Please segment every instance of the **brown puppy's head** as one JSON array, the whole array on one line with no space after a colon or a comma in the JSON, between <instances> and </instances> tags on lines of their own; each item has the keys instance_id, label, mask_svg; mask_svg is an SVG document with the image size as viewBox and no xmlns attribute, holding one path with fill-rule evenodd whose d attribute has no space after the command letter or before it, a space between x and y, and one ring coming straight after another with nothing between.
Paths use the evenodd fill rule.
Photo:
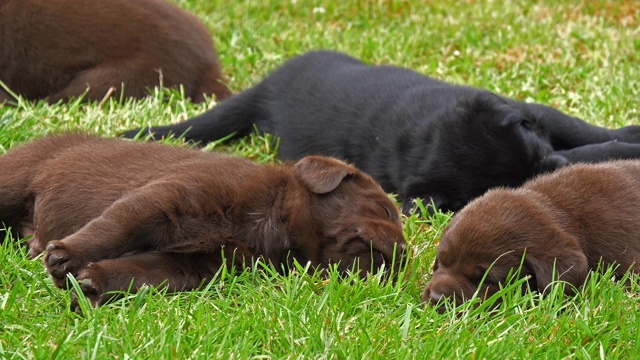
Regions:
<instances>
[{"instance_id":1,"label":"brown puppy's head","mask_svg":"<svg viewBox=\"0 0 640 360\"><path fill-rule=\"evenodd\" d=\"M295 172L306 191L306 196L301 196L293 206L291 223L292 243L292 256L310 261L313 265L325 267L331 264L339 264L338 268L342 273L352 269L359 270L363 276L370 272L377 271L383 264L388 271L393 262L395 275L405 255L406 244L403 235L399 210L374 180L354 167L336 159L317 156L307 156L295 164Z\"/></svg>"},{"instance_id":2,"label":"brown puppy's head","mask_svg":"<svg viewBox=\"0 0 640 360\"><path fill-rule=\"evenodd\" d=\"M499 284L504 284L510 272L515 274L521 263L520 276L531 276L529 283L531 288L544 292L554 280L563 280L580 287L588 272L587 260L578 240L560 227L562 215L545 204L545 199L534 191L496 189L473 201L455 216L445 231L438 247L433 276L423 292L423 301L433 305L442 305L444 299L450 298L458 305L469 299L477 292L479 300L486 299L499 290ZM567 285L564 292L571 293L573 288Z\"/></svg>"}]
</instances>

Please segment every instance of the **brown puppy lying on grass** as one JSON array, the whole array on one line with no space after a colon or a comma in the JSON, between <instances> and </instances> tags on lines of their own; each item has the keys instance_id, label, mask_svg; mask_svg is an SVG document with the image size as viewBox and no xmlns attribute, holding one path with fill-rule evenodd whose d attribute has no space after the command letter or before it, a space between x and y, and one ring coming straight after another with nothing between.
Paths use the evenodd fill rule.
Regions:
<instances>
[{"instance_id":1,"label":"brown puppy lying on grass","mask_svg":"<svg viewBox=\"0 0 640 360\"><path fill-rule=\"evenodd\" d=\"M520 276L531 276L529 283L531 288L544 293L553 281L558 279L570 283L564 289L566 294L572 294L575 288L583 285L589 271L596 269L601 260L603 266L617 264L616 276L621 276L630 269L639 272L640 249L640 161L618 161L594 165L574 165L537 178L516 189L494 189L472 202L455 215L444 232L438 248L433 277L424 290L423 301L438 306L446 298L454 298L457 305L468 299L477 291L479 299L485 299L499 290L499 284L504 284L509 272L517 270L524 256Z\"/></svg>"},{"instance_id":2,"label":"brown puppy lying on grass","mask_svg":"<svg viewBox=\"0 0 640 360\"><path fill-rule=\"evenodd\" d=\"M237 268L250 265L252 259L261 257L285 272L295 260L322 268L339 263L338 268L343 273L355 267L364 275L383 266L389 271L392 263L400 264L405 246L398 210L376 182L354 167L332 158L308 156L295 163L282 166L255 164L249 160L165 145L101 139L80 135L58 135L45 138L15 149L0 157L0 220L22 235L34 235L29 242L29 255L35 256L46 249L44 261L56 285L68 288L67 273L78 279L85 294L95 305L109 300L107 291L128 289L132 281L134 290L144 284L166 286L170 292L193 289L214 276L225 260Z\"/></svg>"},{"instance_id":3,"label":"brown puppy lying on grass","mask_svg":"<svg viewBox=\"0 0 640 360\"><path fill-rule=\"evenodd\" d=\"M163 0L106 0L94 1L72 0L0 0L0 79L14 92L30 100L47 99L51 103L82 95L87 89L86 100L101 100L115 87L114 96L120 96L120 88L125 97L142 98L149 94L148 89L161 84L166 87L184 86L185 95L198 102L203 100L203 94L214 95L220 100L232 95L226 86L210 35L198 18ZM0 87L0 103L13 98Z\"/></svg>"}]
</instances>

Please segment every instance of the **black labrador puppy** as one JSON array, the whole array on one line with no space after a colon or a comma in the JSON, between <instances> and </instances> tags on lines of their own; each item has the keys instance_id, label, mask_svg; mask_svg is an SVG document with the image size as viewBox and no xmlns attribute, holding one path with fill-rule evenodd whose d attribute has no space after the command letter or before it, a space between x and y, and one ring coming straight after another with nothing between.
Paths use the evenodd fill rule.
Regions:
<instances>
[{"instance_id":1,"label":"black labrador puppy","mask_svg":"<svg viewBox=\"0 0 640 360\"><path fill-rule=\"evenodd\" d=\"M274 134L280 138L279 156L284 159L298 159L310 154L321 154L346 159L374 177L387 192L397 193L406 211L412 207L415 197L440 209L455 211L490 188L498 186L516 186L539 173L550 171L573 162L596 162L605 160L640 157L640 125L613 130L597 127L546 106L515 101L484 90L444 83L404 68L389 66L369 66L351 57L335 52L317 51L292 59L256 86L224 101L208 112L180 124L152 128L148 130L155 138L185 134L185 139L205 143L230 135L243 136L254 130L254 123L260 131ZM135 137L141 130L133 130L123 133L127 137Z\"/></svg>"}]
</instances>

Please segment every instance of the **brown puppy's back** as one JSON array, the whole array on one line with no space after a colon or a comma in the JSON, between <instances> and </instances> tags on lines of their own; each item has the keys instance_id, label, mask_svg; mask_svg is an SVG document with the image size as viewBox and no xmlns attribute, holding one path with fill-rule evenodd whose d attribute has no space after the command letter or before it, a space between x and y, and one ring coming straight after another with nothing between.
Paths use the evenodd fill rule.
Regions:
<instances>
[{"instance_id":1,"label":"brown puppy's back","mask_svg":"<svg viewBox=\"0 0 640 360\"><path fill-rule=\"evenodd\" d=\"M223 83L224 79L210 36L206 29L196 17L163 0L111 0L93 1L71 0L8 0L0 4L0 61L0 79L11 89L29 99L47 98L52 102L83 94L89 84L88 99L98 100L105 96L110 87L119 87L124 82L124 96L139 98L149 95L147 89L158 85L161 78L165 87L184 85L186 95L197 101L203 101L203 94L216 95L219 101L231 94Z\"/></svg>"},{"instance_id":2,"label":"brown puppy's back","mask_svg":"<svg viewBox=\"0 0 640 360\"><path fill-rule=\"evenodd\" d=\"M523 189L529 189L544 195L553 206L567 215L564 224L565 230L575 235L580 241L591 269L595 269L601 257L605 266L615 262L620 265L617 273L621 275L633 266L636 270L640 270L634 260L640 260L640 231L638 227L640 220L640 161L617 161L593 165L581 164L562 169L548 176L541 176L524 185Z\"/></svg>"},{"instance_id":3,"label":"brown puppy's back","mask_svg":"<svg viewBox=\"0 0 640 360\"><path fill-rule=\"evenodd\" d=\"M78 224L83 224L96 217L106 208L129 190L138 188L155 179L161 179L168 174L194 172L200 166L202 172L215 172L207 159L218 158L220 176L233 176L253 170L257 165L247 160L226 157L211 153L156 144L123 141L119 142L76 134L65 134L46 137L12 151L0 157L0 167L12 170L0 175L0 199L8 199L7 193L15 193L14 201L4 201L0 206L0 220L15 219L11 214L18 204L32 204L28 198L37 193L42 200L36 207L39 237L43 239L60 239L77 230ZM16 184L22 184L20 193L16 192ZM204 164L199 164L198 159L205 160ZM69 216L60 216L61 211ZM24 164L17 168L14 164ZM226 160L230 166L224 166Z\"/></svg>"}]
</instances>

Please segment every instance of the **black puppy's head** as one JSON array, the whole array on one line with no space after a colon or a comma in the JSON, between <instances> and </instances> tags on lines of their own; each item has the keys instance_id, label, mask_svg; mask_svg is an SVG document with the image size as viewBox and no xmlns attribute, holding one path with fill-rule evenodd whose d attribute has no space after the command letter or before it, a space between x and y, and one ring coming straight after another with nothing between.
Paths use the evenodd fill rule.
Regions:
<instances>
[{"instance_id":1,"label":"black puppy's head","mask_svg":"<svg viewBox=\"0 0 640 360\"><path fill-rule=\"evenodd\" d=\"M405 182L400 195L405 211L412 209L414 199L420 198L425 205L432 204L436 209L456 211L462 208L471 200L481 195L489 189L500 186L513 187L540 173L551 171L569 163L566 159L553 153L553 149L549 137L544 128L533 113L529 111L525 105L502 98L489 92L480 92L473 97L459 101L456 106L442 112L425 127L420 135L424 147L420 150L424 160L419 162L414 172Z\"/></svg>"}]
</instances>

